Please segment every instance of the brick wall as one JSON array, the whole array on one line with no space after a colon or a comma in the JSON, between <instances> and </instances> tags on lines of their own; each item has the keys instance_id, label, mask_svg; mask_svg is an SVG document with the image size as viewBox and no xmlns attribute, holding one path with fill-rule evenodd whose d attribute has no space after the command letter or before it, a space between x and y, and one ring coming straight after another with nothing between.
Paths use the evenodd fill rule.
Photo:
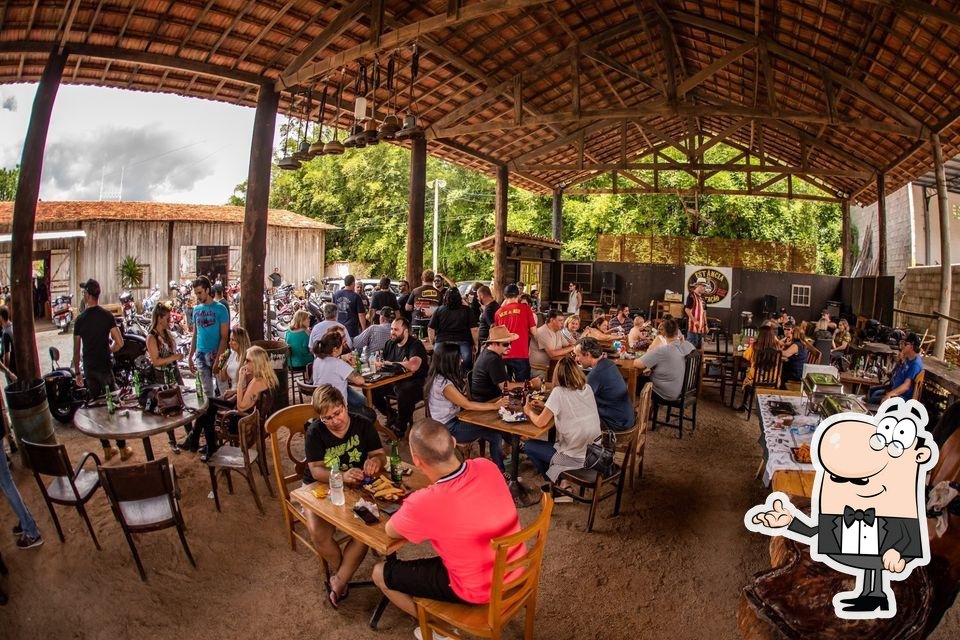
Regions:
<instances>
[{"instance_id":1,"label":"brick wall","mask_svg":"<svg viewBox=\"0 0 960 640\"><path fill-rule=\"evenodd\" d=\"M939 266L925 266L907 269L905 277L901 284L901 296L897 297L896 308L923 313L931 313L939 310L941 274ZM952 268L952 280L951 307L949 315L960 319L960 264L954 264ZM904 324L921 333L928 329L934 333L936 329L936 321L899 314L898 323ZM952 334L960 332L960 325L951 321L947 330Z\"/></svg>"},{"instance_id":2,"label":"brick wall","mask_svg":"<svg viewBox=\"0 0 960 640\"><path fill-rule=\"evenodd\" d=\"M914 218L915 210L921 203L915 201L912 185L908 185L886 196L887 227L886 231L887 241L887 269L885 275L894 275L898 281L908 268L916 264L914 252L915 242ZM866 232L870 230L874 256L878 254L879 232L877 214L877 202L865 207L851 206L851 219L857 230L859 243L862 247L862 238Z\"/></svg>"}]
</instances>

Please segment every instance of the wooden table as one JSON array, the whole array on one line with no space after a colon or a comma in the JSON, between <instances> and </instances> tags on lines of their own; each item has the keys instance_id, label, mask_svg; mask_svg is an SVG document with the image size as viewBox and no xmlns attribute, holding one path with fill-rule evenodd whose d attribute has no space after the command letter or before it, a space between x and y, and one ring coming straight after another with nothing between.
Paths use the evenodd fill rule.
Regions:
<instances>
[{"instance_id":1,"label":"wooden table","mask_svg":"<svg viewBox=\"0 0 960 640\"><path fill-rule=\"evenodd\" d=\"M802 469L779 469L772 474L770 484L771 490L784 492L788 495L811 497L814 486L815 471ZM758 401L768 396L795 397L801 397L801 392L782 390L774 394L758 394ZM765 437L766 427L763 423L763 410L757 412L761 430L761 443ZM769 454L765 447L764 452L764 466Z\"/></svg>"},{"instance_id":2,"label":"wooden table","mask_svg":"<svg viewBox=\"0 0 960 640\"><path fill-rule=\"evenodd\" d=\"M413 373L409 371L404 372L404 373L386 377L372 382L366 382L362 385L358 385L365 395L367 406L375 411L375 407L373 401L372 391L377 388L389 385L401 380L412 377ZM374 418L374 425L376 429L387 436L392 439L396 439L396 434L389 430L385 426L381 425L378 418Z\"/></svg>"},{"instance_id":3,"label":"wooden table","mask_svg":"<svg viewBox=\"0 0 960 640\"><path fill-rule=\"evenodd\" d=\"M852 387L851 392L855 389L859 394L864 386L868 387L881 384L877 378L870 376L859 376L851 372L845 372L840 375L839 381L844 385L849 385Z\"/></svg>"},{"instance_id":4,"label":"wooden table","mask_svg":"<svg viewBox=\"0 0 960 640\"><path fill-rule=\"evenodd\" d=\"M510 439L512 449L511 456L511 477L508 484L516 505L520 507L530 506L539 502L540 497L538 492L533 498L519 480L519 466L520 438L533 439L540 438L553 428L552 418L544 428L537 427L528 421L518 422L506 422L500 418L498 410L490 410L469 410L460 412L457 417L464 422L499 431L508 435Z\"/></svg>"},{"instance_id":5,"label":"wooden table","mask_svg":"<svg viewBox=\"0 0 960 640\"><path fill-rule=\"evenodd\" d=\"M634 365L634 361L644 354L640 353L636 358L610 358L616 365L623 376L627 384L628 392L631 402L636 398L639 374L641 370Z\"/></svg>"},{"instance_id":6,"label":"wooden table","mask_svg":"<svg viewBox=\"0 0 960 640\"><path fill-rule=\"evenodd\" d=\"M153 460L154 456L150 440L150 436L170 431L193 421L208 408L209 402L206 398L199 404L195 390L183 389L183 396L187 410L170 416L163 416L143 411L136 403L135 397L123 402L113 415L108 412L105 402L100 401L91 406L80 407L74 417L74 425L83 434L103 440L123 440L137 438L142 439L146 460Z\"/></svg>"},{"instance_id":7,"label":"wooden table","mask_svg":"<svg viewBox=\"0 0 960 640\"><path fill-rule=\"evenodd\" d=\"M960 397L960 371L951 365L941 360L931 357L924 357L923 362L925 373L925 379L929 380L942 387L954 397Z\"/></svg>"},{"instance_id":8,"label":"wooden table","mask_svg":"<svg viewBox=\"0 0 960 640\"><path fill-rule=\"evenodd\" d=\"M344 484L345 503L341 506L336 506L328 498L320 499L313 494L313 490L320 484L315 482L291 491L291 499L297 501L306 509L367 546L383 557L391 557L408 542L402 538L392 538L386 534L385 525L390 516L381 510L384 502L375 499L369 494L354 486ZM361 497L369 502L376 502L381 509L380 520L377 524L368 525L353 513L352 508ZM414 467L412 473L404 478L403 485L412 491L426 487L430 480L418 469ZM369 622L370 627L375 629L389 601L384 595L380 600ZM349 583L351 587L373 587L372 581L358 581Z\"/></svg>"}]
</instances>

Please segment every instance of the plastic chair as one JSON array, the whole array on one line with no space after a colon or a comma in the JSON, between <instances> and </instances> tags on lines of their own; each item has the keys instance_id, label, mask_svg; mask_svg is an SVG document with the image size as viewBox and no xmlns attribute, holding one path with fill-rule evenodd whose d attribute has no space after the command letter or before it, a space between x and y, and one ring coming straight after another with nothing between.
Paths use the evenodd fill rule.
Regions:
<instances>
[{"instance_id":1,"label":"plastic chair","mask_svg":"<svg viewBox=\"0 0 960 640\"><path fill-rule=\"evenodd\" d=\"M95 453L85 452L77 466L72 467L64 444L37 444L22 439L22 447L55 526L61 542L65 542L65 537L53 504L74 506L84 521L97 550L101 550L99 543L84 505L93 497L101 481L96 471L82 468L91 458L99 467L101 461ZM45 485L41 476L50 476L54 478L49 485Z\"/></svg>"},{"instance_id":2,"label":"plastic chair","mask_svg":"<svg viewBox=\"0 0 960 640\"><path fill-rule=\"evenodd\" d=\"M218 490L217 473L222 472L226 479L229 493L234 493L230 471L236 472L244 477L247 482L259 511L263 514L264 510L252 476L254 463L256 464L272 498L273 490L264 464L257 464L265 458L263 441L260 435L260 413L255 409L254 412L240 419L238 429L239 446L227 445L219 447L207 461L216 508L220 512L220 503Z\"/></svg>"},{"instance_id":3,"label":"plastic chair","mask_svg":"<svg viewBox=\"0 0 960 640\"><path fill-rule=\"evenodd\" d=\"M456 638L455 628L474 636L499 640L505 626L523 610L525 614L524 640L532 640L534 633L536 602L543 556L553 507L553 498L544 493L540 514L530 526L513 535L492 539L491 544L495 552L490 603L485 605L458 604L415 597L419 626L424 640L433 640L435 631ZM514 560L508 560L509 551L519 544L528 545L526 554ZM508 581L507 576L516 573Z\"/></svg>"}]
</instances>

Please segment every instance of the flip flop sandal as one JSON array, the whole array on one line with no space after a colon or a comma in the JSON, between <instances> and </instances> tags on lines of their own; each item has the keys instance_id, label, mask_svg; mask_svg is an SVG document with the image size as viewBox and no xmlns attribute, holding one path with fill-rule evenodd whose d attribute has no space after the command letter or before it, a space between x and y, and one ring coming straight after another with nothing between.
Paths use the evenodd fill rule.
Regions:
<instances>
[{"instance_id":1,"label":"flip flop sandal","mask_svg":"<svg viewBox=\"0 0 960 640\"><path fill-rule=\"evenodd\" d=\"M349 586L345 587L343 593L339 594L333 589L332 585L328 580L327 584L328 594L328 600L334 609L338 609L341 602L343 602L347 597L349 593Z\"/></svg>"}]
</instances>

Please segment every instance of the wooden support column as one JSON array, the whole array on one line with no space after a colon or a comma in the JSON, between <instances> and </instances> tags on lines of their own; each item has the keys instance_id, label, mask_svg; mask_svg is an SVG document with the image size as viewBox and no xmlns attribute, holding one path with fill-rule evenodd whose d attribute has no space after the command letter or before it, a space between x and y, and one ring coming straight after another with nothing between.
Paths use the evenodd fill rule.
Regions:
<instances>
[{"instance_id":1,"label":"wooden support column","mask_svg":"<svg viewBox=\"0 0 960 640\"><path fill-rule=\"evenodd\" d=\"M930 194L927 186L922 186L922 193L923 213L924 233L924 265L932 265L931 229L930 224Z\"/></svg>"},{"instance_id":2,"label":"wooden support column","mask_svg":"<svg viewBox=\"0 0 960 640\"><path fill-rule=\"evenodd\" d=\"M556 189L553 191L552 210L552 239L556 241L562 241L563 212L563 193L561 189Z\"/></svg>"},{"instance_id":3,"label":"wooden support column","mask_svg":"<svg viewBox=\"0 0 960 640\"><path fill-rule=\"evenodd\" d=\"M886 207L885 198L885 184L884 182L885 174L878 172L876 180L878 217L878 275L882 276L886 275L887 269Z\"/></svg>"},{"instance_id":4,"label":"wooden support column","mask_svg":"<svg viewBox=\"0 0 960 640\"><path fill-rule=\"evenodd\" d=\"M507 282L505 237L507 229L509 180L509 168L505 165L499 165L497 169L495 192L495 221L494 244L493 277L493 294L497 299L502 300L502 292Z\"/></svg>"},{"instance_id":5,"label":"wooden support column","mask_svg":"<svg viewBox=\"0 0 960 640\"><path fill-rule=\"evenodd\" d=\"M852 256L851 243L850 220L850 199L844 199L841 204L842 216L842 231L841 240L842 262L842 269L841 274L844 276L849 276L852 270L851 260Z\"/></svg>"},{"instance_id":6,"label":"wooden support column","mask_svg":"<svg viewBox=\"0 0 960 640\"><path fill-rule=\"evenodd\" d=\"M33 239L45 148L50 119L68 54L54 49L51 53L42 74L35 97L21 157L19 178L13 211L11 230L12 237L10 273L11 283L11 318L14 328L14 348L17 354L17 376L24 380L33 380L41 377L34 327L32 277Z\"/></svg>"},{"instance_id":7,"label":"wooden support column","mask_svg":"<svg viewBox=\"0 0 960 640\"><path fill-rule=\"evenodd\" d=\"M406 253L406 278L412 287L420 286L423 267L423 259L426 176L426 165L427 155L425 138L412 139L408 202L408 219Z\"/></svg>"},{"instance_id":8,"label":"wooden support column","mask_svg":"<svg viewBox=\"0 0 960 640\"><path fill-rule=\"evenodd\" d=\"M242 234L241 259L241 325L247 330L251 340L261 340L264 336L264 306L262 301L264 292L269 196L274 135L280 95L275 89L272 82L265 81L260 85L252 134L245 213Z\"/></svg>"},{"instance_id":9,"label":"wooden support column","mask_svg":"<svg viewBox=\"0 0 960 640\"><path fill-rule=\"evenodd\" d=\"M942 360L945 354L946 339L948 330L948 321L945 316L950 314L951 304L952 281L950 213L948 209L948 200L943 155L939 135L935 132L931 137L933 152L939 214L939 224L941 252L941 291L935 343L934 348L934 356Z\"/></svg>"}]
</instances>

